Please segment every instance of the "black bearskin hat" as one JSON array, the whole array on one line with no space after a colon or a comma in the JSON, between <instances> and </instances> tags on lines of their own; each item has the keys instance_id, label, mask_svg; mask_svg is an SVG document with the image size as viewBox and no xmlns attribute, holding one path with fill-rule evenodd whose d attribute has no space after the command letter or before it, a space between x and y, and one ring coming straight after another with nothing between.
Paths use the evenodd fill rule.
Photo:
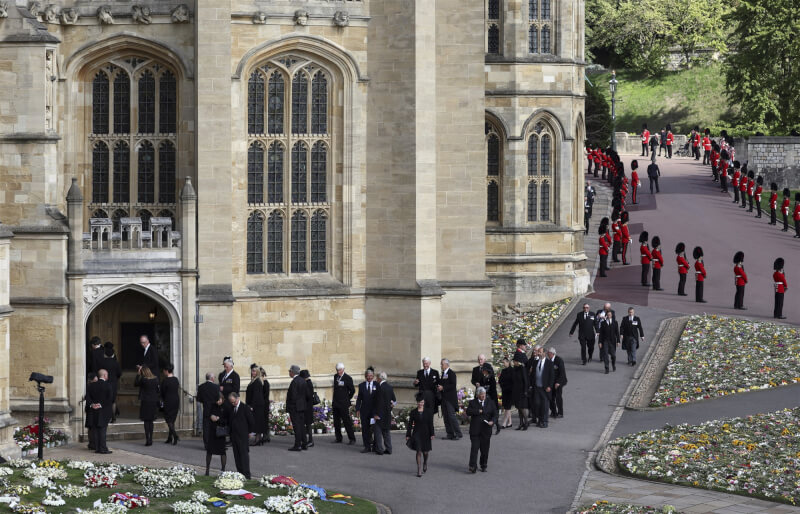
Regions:
<instances>
[{"instance_id":1,"label":"black bearskin hat","mask_svg":"<svg viewBox=\"0 0 800 514\"><path fill-rule=\"evenodd\" d=\"M651 244L653 248L657 248L661 246L660 236L654 236L652 239Z\"/></svg>"},{"instance_id":2,"label":"black bearskin hat","mask_svg":"<svg viewBox=\"0 0 800 514\"><path fill-rule=\"evenodd\" d=\"M733 259L734 264L742 263L744 259L744 253L741 251L737 251Z\"/></svg>"},{"instance_id":3,"label":"black bearskin hat","mask_svg":"<svg viewBox=\"0 0 800 514\"><path fill-rule=\"evenodd\" d=\"M669 131L673 130L671 128L671 124L667 124L666 126L666 130Z\"/></svg>"},{"instance_id":4,"label":"black bearskin hat","mask_svg":"<svg viewBox=\"0 0 800 514\"><path fill-rule=\"evenodd\" d=\"M645 123L643 123L642 126L643 129L647 129L647 124Z\"/></svg>"},{"instance_id":5,"label":"black bearskin hat","mask_svg":"<svg viewBox=\"0 0 800 514\"><path fill-rule=\"evenodd\" d=\"M693 258L696 259L703 257L703 251L701 247L699 246L698 246L694 248L693 253Z\"/></svg>"},{"instance_id":6,"label":"black bearskin hat","mask_svg":"<svg viewBox=\"0 0 800 514\"><path fill-rule=\"evenodd\" d=\"M647 231L643 231L640 235L639 238L639 242L642 243L647 243L648 239L649 239L649 235Z\"/></svg>"},{"instance_id":7,"label":"black bearskin hat","mask_svg":"<svg viewBox=\"0 0 800 514\"><path fill-rule=\"evenodd\" d=\"M795 195L795 200L796 202L800 202L800 192L797 192Z\"/></svg>"},{"instance_id":8,"label":"black bearskin hat","mask_svg":"<svg viewBox=\"0 0 800 514\"><path fill-rule=\"evenodd\" d=\"M720 154L721 159L726 160L728 160L730 156L727 150L723 149Z\"/></svg>"},{"instance_id":9,"label":"black bearskin hat","mask_svg":"<svg viewBox=\"0 0 800 514\"><path fill-rule=\"evenodd\" d=\"M748 177L752 179L753 177L754 179L754 173L751 169L749 172L748 170Z\"/></svg>"},{"instance_id":10,"label":"black bearskin hat","mask_svg":"<svg viewBox=\"0 0 800 514\"><path fill-rule=\"evenodd\" d=\"M790 198L790 189L788 188L784 188L783 191L783 196L788 198L789 196Z\"/></svg>"},{"instance_id":11,"label":"black bearskin hat","mask_svg":"<svg viewBox=\"0 0 800 514\"><path fill-rule=\"evenodd\" d=\"M770 184L770 188L772 191L776 191L778 190L778 186L777 183L773 182Z\"/></svg>"},{"instance_id":12,"label":"black bearskin hat","mask_svg":"<svg viewBox=\"0 0 800 514\"><path fill-rule=\"evenodd\" d=\"M632 160L630 167L631 167L631 170L637 170L638 168L638 161L636 160Z\"/></svg>"},{"instance_id":13,"label":"black bearskin hat","mask_svg":"<svg viewBox=\"0 0 800 514\"><path fill-rule=\"evenodd\" d=\"M679 242L676 246L675 252L676 254L680 254L685 252L685 245L683 242Z\"/></svg>"},{"instance_id":14,"label":"black bearskin hat","mask_svg":"<svg viewBox=\"0 0 800 514\"><path fill-rule=\"evenodd\" d=\"M611 216L611 220L615 221L619 220L620 216L620 212L619 209L614 209L612 212Z\"/></svg>"},{"instance_id":15,"label":"black bearskin hat","mask_svg":"<svg viewBox=\"0 0 800 514\"><path fill-rule=\"evenodd\" d=\"M763 185L764 180L762 176L758 176L756 179L756 183L759 185Z\"/></svg>"},{"instance_id":16,"label":"black bearskin hat","mask_svg":"<svg viewBox=\"0 0 800 514\"><path fill-rule=\"evenodd\" d=\"M709 128L705 128L704 133L706 136L710 135L710 130Z\"/></svg>"},{"instance_id":17,"label":"black bearskin hat","mask_svg":"<svg viewBox=\"0 0 800 514\"><path fill-rule=\"evenodd\" d=\"M773 267L775 271L778 271L784 268L784 259L782 258L777 258L774 262L774 263Z\"/></svg>"},{"instance_id":18,"label":"black bearskin hat","mask_svg":"<svg viewBox=\"0 0 800 514\"><path fill-rule=\"evenodd\" d=\"M739 169L741 168L741 164L740 161L736 160L733 163L733 165L735 169Z\"/></svg>"},{"instance_id":19,"label":"black bearskin hat","mask_svg":"<svg viewBox=\"0 0 800 514\"><path fill-rule=\"evenodd\" d=\"M607 231L607 225L601 223L598 228L598 235L603 236Z\"/></svg>"},{"instance_id":20,"label":"black bearskin hat","mask_svg":"<svg viewBox=\"0 0 800 514\"><path fill-rule=\"evenodd\" d=\"M621 214L621 221L623 224L629 222L629 214L627 211L623 211ZM800 195L800 193L797 194Z\"/></svg>"}]
</instances>

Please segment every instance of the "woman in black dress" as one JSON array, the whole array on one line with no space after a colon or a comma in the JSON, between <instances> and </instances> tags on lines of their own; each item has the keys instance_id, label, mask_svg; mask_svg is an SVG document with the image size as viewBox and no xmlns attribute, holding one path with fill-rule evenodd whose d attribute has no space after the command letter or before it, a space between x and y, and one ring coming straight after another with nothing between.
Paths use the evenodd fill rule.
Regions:
<instances>
[{"instance_id":1,"label":"woman in black dress","mask_svg":"<svg viewBox=\"0 0 800 514\"><path fill-rule=\"evenodd\" d=\"M270 426L269 422L270 418L270 385L267 379L267 375L265 370L261 366L260 371L263 385L264 385L265 418L265 424L266 428L265 435L265 441L270 443Z\"/></svg>"},{"instance_id":2,"label":"woman in black dress","mask_svg":"<svg viewBox=\"0 0 800 514\"><path fill-rule=\"evenodd\" d=\"M301 370L299 376L304 379L305 379L308 390L307 397L306 409L304 417L305 429L307 440L307 447L314 447L313 438L314 408L312 397L314 396L314 385L310 378L310 374L308 370Z\"/></svg>"},{"instance_id":3,"label":"woman in black dress","mask_svg":"<svg viewBox=\"0 0 800 514\"><path fill-rule=\"evenodd\" d=\"M159 385L158 380L147 366L142 366L139 370L135 380L135 384L139 389L140 412L139 414L140 418L144 423L144 427L146 439L146 446L152 446L153 426L153 421L155 418L158 410L159 396Z\"/></svg>"},{"instance_id":4,"label":"woman in black dress","mask_svg":"<svg viewBox=\"0 0 800 514\"><path fill-rule=\"evenodd\" d=\"M425 411L425 401L421 394L417 394L417 408L411 411L408 418L406 439L408 448L416 451L416 459L418 471L416 477L421 477L427 470L428 455L432 448L431 442L435 437L432 411Z\"/></svg>"},{"instance_id":5,"label":"woman in black dress","mask_svg":"<svg viewBox=\"0 0 800 514\"><path fill-rule=\"evenodd\" d=\"M226 427L226 418L224 410L225 398L220 391L218 401L211 406L209 415L210 425L210 435L205 443L206 457L206 468L205 475L208 476L211 462L213 455L219 455L221 464L221 472L225 472L227 458L226 451L226 435L217 435L217 427Z\"/></svg>"},{"instance_id":6,"label":"woman in black dress","mask_svg":"<svg viewBox=\"0 0 800 514\"><path fill-rule=\"evenodd\" d=\"M165 443L176 445L180 439L175 429L175 422L179 411L180 401L180 387L178 379L173 375L174 365L170 363L164 367L163 372L165 377L162 381L160 391L163 404L164 417L169 429L169 435Z\"/></svg>"},{"instance_id":7,"label":"woman in black dress","mask_svg":"<svg viewBox=\"0 0 800 514\"><path fill-rule=\"evenodd\" d=\"M501 428L507 428L512 426L511 411L513 408L513 379L512 375L513 371L510 365L510 361L507 357L502 360L503 368L499 376L499 381L502 397L502 405L504 412L503 420L501 424Z\"/></svg>"},{"instance_id":8,"label":"woman in black dress","mask_svg":"<svg viewBox=\"0 0 800 514\"><path fill-rule=\"evenodd\" d=\"M253 413L254 421L254 426L253 431L256 435L253 445L263 445L264 435L267 431L265 412L264 386L262 381L260 367L256 364L251 364L250 368L251 376L251 380L246 390L246 405L250 407Z\"/></svg>"}]
</instances>

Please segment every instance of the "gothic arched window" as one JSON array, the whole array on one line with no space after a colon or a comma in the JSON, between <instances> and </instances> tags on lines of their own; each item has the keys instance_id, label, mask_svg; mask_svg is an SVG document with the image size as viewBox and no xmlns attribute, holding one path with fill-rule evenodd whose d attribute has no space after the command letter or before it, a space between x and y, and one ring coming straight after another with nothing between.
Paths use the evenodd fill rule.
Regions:
<instances>
[{"instance_id":1,"label":"gothic arched window","mask_svg":"<svg viewBox=\"0 0 800 514\"><path fill-rule=\"evenodd\" d=\"M324 142L319 141L314 144L311 157L311 203L322 203L326 202L327 192L327 147Z\"/></svg>"},{"instance_id":2,"label":"gothic arched window","mask_svg":"<svg viewBox=\"0 0 800 514\"><path fill-rule=\"evenodd\" d=\"M102 71L97 73L93 81L93 93L92 97L93 107L93 115L92 119L93 123L92 133L97 134L103 134L108 133L109 121L109 79L105 72Z\"/></svg>"},{"instance_id":3,"label":"gothic arched window","mask_svg":"<svg viewBox=\"0 0 800 514\"><path fill-rule=\"evenodd\" d=\"M283 214L279 211L273 211L270 215L268 220L267 237L267 273L284 273L283 260L284 219Z\"/></svg>"},{"instance_id":4,"label":"gothic arched window","mask_svg":"<svg viewBox=\"0 0 800 514\"><path fill-rule=\"evenodd\" d=\"M174 144L170 141L166 140L159 145L159 203L171 204L176 202L176 153Z\"/></svg>"},{"instance_id":5,"label":"gothic arched window","mask_svg":"<svg viewBox=\"0 0 800 514\"><path fill-rule=\"evenodd\" d=\"M271 203L279 203L283 202L284 148L280 142L275 141L270 145L268 157L268 201Z\"/></svg>"},{"instance_id":6,"label":"gothic arched window","mask_svg":"<svg viewBox=\"0 0 800 514\"><path fill-rule=\"evenodd\" d=\"M306 74L302 71L298 71L295 75L292 82L292 134L303 134L307 133L308 92L308 80Z\"/></svg>"},{"instance_id":7,"label":"gothic arched window","mask_svg":"<svg viewBox=\"0 0 800 514\"><path fill-rule=\"evenodd\" d=\"M499 29L497 24L493 24L489 26L487 34L487 53L496 55L500 53L500 34Z\"/></svg>"},{"instance_id":8,"label":"gothic arched window","mask_svg":"<svg viewBox=\"0 0 800 514\"><path fill-rule=\"evenodd\" d=\"M322 210L318 210L313 215L311 221L311 239L310 244L311 268L311 272L323 272L327 271L327 249L326 245L327 235L327 214Z\"/></svg>"},{"instance_id":9,"label":"gothic arched window","mask_svg":"<svg viewBox=\"0 0 800 514\"><path fill-rule=\"evenodd\" d=\"M502 142L501 131L493 124L486 120L485 127L487 150L487 169L486 173L487 179L487 222L500 222L500 206L501 200L500 195L503 171Z\"/></svg>"},{"instance_id":10,"label":"gothic arched window","mask_svg":"<svg viewBox=\"0 0 800 514\"><path fill-rule=\"evenodd\" d=\"M314 76L312 84L312 109L311 113L312 123L311 133L315 134L323 134L327 133L327 114L328 106L327 79L323 72L317 72Z\"/></svg>"},{"instance_id":11,"label":"gothic arched window","mask_svg":"<svg viewBox=\"0 0 800 514\"><path fill-rule=\"evenodd\" d=\"M552 222L554 165L553 156L557 154L554 144L553 130L543 122L538 122L529 136L528 143L528 193L527 220L531 222Z\"/></svg>"},{"instance_id":12,"label":"gothic arched window","mask_svg":"<svg viewBox=\"0 0 800 514\"><path fill-rule=\"evenodd\" d=\"M165 70L161 75L159 83L159 132L163 134L173 134L177 132L177 86L175 77L169 70Z\"/></svg>"},{"instance_id":13,"label":"gothic arched window","mask_svg":"<svg viewBox=\"0 0 800 514\"><path fill-rule=\"evenodd\" d=\"M265 88L264 79L261 73L257 72L253 72L248 83L248 134L260 134L264 133L264 114Z\"/></svg>"},{"instance_id":14,"label":"gothic arched window","mask_svg":"<svg viewBox=\"0 0 800 514\"><path fill-rule=\"evenodd\" d=\"M248 203L263 203L264 199L264 150L260 143L255 142L250 145L248 152L248 159L247 163L248 179Z\"/></svg>"},{"instance_id":15,"label":"gothic arched window","mask_svg":"<svg viewBox=\"0 0 800 514\"><path fill-rule=\"evenodd\" d=\"M128 144L124 141L120 141L114 146L113 167L113 203L128 203L130 199L130 152Z\"/></svg>"},{"instance_id":16,"label":"gothic arched window","mask_svg":"<svg viewBox=\"0 0 800 514\"><path fill-rule=\"evenodd\" d=\"M127 73L123 71L119 71L114 80L113 106L114 134L130 134L130 78Z\"/></svg>"},{"instance_id":17,"label":"gothic arched window","mask_svg":"<svg viewBox=\"0 0 800 514\"><path fill-rule=\"evenodd\" d=\"M291 179L292 199L292 203L307 203L307 169L308 153L306 145L302 142L297 142L292 149Z\"/></svg>"},{"instance_id":18,"label":"gothic arched window","mask_svg":"<svg viewBox=\"0 0 800 514\"><path fill-rule=\"evenodd\" d=\"M307 265L306 261L307 251L306 245L307 239L306 233L307 229L307 217L304 211L296 211L292 216L291 225L291 269L293 273L303 273L307 271Z\"/></svg>"},{"instance_id":19,"label":"gothic arched window","mask_svg":"<svg viewBox=\"0 0 800 514\"><path fill-rule=\"evenodd\" d=\"M529 53L534 54L539 53L539 38L538 27L532 24L529 28Z\"/></svg>"},{"instance_id":20,"label":"gothic arched window","mask_svg":"<svg viewBox=\"0 0 800 514\"><path fill-rule=\"evenodd\" d=\"M491 222L495 222L499 221L499 188L496 180L490 180L487 186L487 221Z\"/></svg>"},{"instance_id":21,"label":"gothic arched window","mask_svg":"<svg viewBox=\"0 0 800 514\"><path fill-rule=\"evenodd\" d=\"M148 70L140 76L138 85L139 103L139 120L138 133L143 134L150 134L155 132L155 80L153 74Z\"/></svg>"},{"instance_id":22,"label":"gothic arched window","mask_svg":"<svg viewBox=\"0 0 800 514\"><path fill-rule=\"evenodd\" d=\"M143 141L140 146L138 152L138 203L143 204L153 203L155 200L155 151L152 144L148 141Z\"/></svg>"},{"instance_id":23,"label":"gothic arched window","mask_svg":"<svg viewBox=\"0 0 800 514\"><path fill-rule=\"evenodd\" d=\"M486 4L486 52L489 54L499 54L501 45L500 41L501 11L501 0L488 0Z\"/></svg>"},{"instance_id":24,"label":"gothic arched window","mask_svg":"<svg viewBox=\"0 0 800 514\"><path fill-rule=\"evenodd\" d=\"M269 80L268 117L268 134L282 134L284 131L284 111L283 107L285 103L284 93L285 95L284 80L280 72L273 72Z\"/></svg>"},{"instance_id":25,"label":"gothic arched window","mask_svg":"<svg viewBox=\"0 0 800 514\"><path fill-rule=\"evenodd\" d=\"M96 143L93 149L92 160L92 203L108 203L109 197L109 151L108 147L103 141Z\"/></svg>"},{"instance_id":26,"label":"gothic arched window","mask_svg":"<svg viewBox=\"0 0 800 514\"><path fill-rule=\"evenodd\" d=\"M248 216L247 227L247 273L264 273L263 243L264 218L262 212L256 211Z\"/></svg>"},{"instance_id":27,"label":"gothic arched window","mask_svg":"<svg viewBox=\"0 0 800 514\"><path fill-rule=\"evenodd\" d=\"M534 54L553 54L552 41L553 21L551 13L551 0L529 0L528 5L528 17L529 21L528 38L529 53Z\"/></svg>"}]
</instances>

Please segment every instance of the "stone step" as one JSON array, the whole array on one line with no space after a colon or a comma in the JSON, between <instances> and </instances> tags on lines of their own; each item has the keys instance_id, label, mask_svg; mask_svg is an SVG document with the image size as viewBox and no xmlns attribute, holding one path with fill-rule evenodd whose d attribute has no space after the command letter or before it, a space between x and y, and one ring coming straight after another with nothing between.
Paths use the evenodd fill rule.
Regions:
<instances>
[{"instance_id":1,"label":"stone step","mask_svg":"<svg viewBox=\"0 0 800 514\"><path fill-rule=\"evenodd\" d=\"M119 419L114 423L109 425L107 431L107 441L122 440L141 440L145 439L143 422L138 420L124 419ZM162 438L165 440L168 434L168 429L165 421L162 420L158 421L154 421L154 427L153 436L154 440ZM176 429L179 436L183 438L194 436L192 429ZM78 436L79 442L88 442L88 434L85 430Z\"/></svg>"}]
</instances>

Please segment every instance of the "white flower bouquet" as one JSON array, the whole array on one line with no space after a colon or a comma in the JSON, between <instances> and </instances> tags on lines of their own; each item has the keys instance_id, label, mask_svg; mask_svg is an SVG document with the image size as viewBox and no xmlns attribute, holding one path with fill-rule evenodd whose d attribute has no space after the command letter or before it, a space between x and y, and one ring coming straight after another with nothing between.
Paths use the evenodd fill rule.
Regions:
<instances>
[{"instance_id":1,"label":"white flower bouquet","mask_svg":"<svg viewBox=\"0 0 800 514\"><path fill-rule=\"evenodd\" d=\"M11 511L15 513L26 514L48 514L45 508L39 505L35 504L28 504L21 502L14 502L9 504Z\"/></svg>"},{"instance_id":2,"label":"white flower bouquet","mask_svg":"<svg viewBox=\"0 0 800 514\"><path fill-rule=\"evenodd\" d=\"M206 514L210 512L209 508L202 504L196 501L180 501L172 504L173 512L177 514Z\"/></svg>"},{"instance_id":3,"label":"white flower bouquet","mask_svg":"<svg viewBox=\"0 0 800 514\"><path fill-rule=\"evenodd\" d=\"M0 477L10 476L13 475L13 469L8 467L0 467Z\"/></svg>"},{"instance_id":4,"label":"white flower bouquet","mask_svg":"<svg viewBox=\"0 0 800 514\"><path fill-rule=\"evenodd\" d=\"M91 488L99 488L103 487L107 488L111 488L117 485L116 474L112 471L101 468L91 468L84 473L84 485Z\"/></svg>"},{"instance_id":5,"label":"white flower bouquet","mask_svg":"<svg viewBox=\"0 0 800 514\"><path fill-rule=\"evenodd\" d=\"M215 481L213 486L221 490L233 490L242 488L246 479L241 473L230 471L226 471L219 475L219 476Z\"/></svg>"},{"instance_id":6,"label":"white flower bouquet","mask_svg":"<svg viewBox=\"0 0 800 514\"><path fill-rule=\"evenodd\" d=\"M149 506L150 502L149 498L128 492L124 493L115 493L109 496L108 501L110 503L124 506L127 509L145 508Z\"/></svg>"},{"instance_id":7,"label":"white flower bouquet","mask_svg":"<svg viewBox=\"0 0 800 514\"><path fill-rule=\"evenodd\" d=\"M54 488L55 484L52 480L45 476L35 476L30 483L31 487L36 488Z\"/></svg>"},{"instance_id":8,"label":"white flower bouquet","mask_svg":"<svg viewBox=\"0 0 800 514\"><path fill-rule=\"evenodd\" d=\"M316 512L310 499L306 498L299 498L292 496L271 496L266 499L264 503L265 508L270 512L282 514L311 514Z\"/></svg>"},{"instance_id":9,"label":"white flower bouquet","mask_svg":"<svg viewBox=\"0 0 800 514\"><path fill-rule=\"evenodd\" d=\"M58 490L59 494L63 497L74 498L80 498L88 496L90 492L90 488L83 486L68 484L66 485L58 485Z\"/></svg>"},{"instance_id":10,"label":"white flower bouquet","mask_svg":"<svg viewBox=\"0 0 800 514\"><path fill-rule=\"evenodd\" d=\"M88 469L96 466L93 462L85 461L69 461L66 466L71 469L76 469L84 471L88 470Z\"/></svg>"},{"instance_id":11,"label":"white flower bouquet","mask_svg":"<svg viewBox=\"0 0 800 514\"><path fill-rule=\"evenodd\" d=\"M42 504L48 506L61 506L66 503L64 499L59 495L55 492L51 490L47 490L45 498L42 500Z\"/></svg>"},{"instance_id":12,"label":"white flower bouquet","mask_svg":"<svg viewBox=\"0 0 800 514\"><path fill-rule=\"evenodd\" d=\"M271 513L267 510L252 506L238 505L232 505L225 510L226 514L269 514Z\"/></svg>"},{"instance_id":13,"label":"white flower bouquet","mask_svg":"<svg viewBox=\"0 0 800 514\"><path fill-rule=\"evenodd\" d=\"M280 483L272 481L280 476L278 475L265 475L260 479L259 486L271 489L287 488L287 485Z\"/></svg>"},{"instance_id":14,"label":"white flower bouquet","mask_svg":"<svg viewBox=\"0 0 800 514\"><path fill-rule=\"evenodd\" d=\"M200 503L204 503L210 499L210 495L209 494L205 492L200 490L197 490L193 492L192 497L192 501Z\"/></svg>"},{"instance_id":15,"label":"white flower bouquet","mask_svg":"<svg viewBox=\"0 0 800 514\"><path fill-rule=\"evenodd\" d=\"M33 465L32 461L27 460L20 458L16 458L18 459L13 459L7 460L5 464L13 468L25 468L30 467Z\"/></svg>"},{"instance_id":16,"label":"white flower bouquet","mask_svg":"<svg viewBox=\"0 0 800 514\"><path fill-rule=\"evenodd\" d=\"M64 480L68 478L67 471L58 467L32 467L24 470L22 475L29 479L44 478L51 480Z\"/></svg>"}]
</instances>

